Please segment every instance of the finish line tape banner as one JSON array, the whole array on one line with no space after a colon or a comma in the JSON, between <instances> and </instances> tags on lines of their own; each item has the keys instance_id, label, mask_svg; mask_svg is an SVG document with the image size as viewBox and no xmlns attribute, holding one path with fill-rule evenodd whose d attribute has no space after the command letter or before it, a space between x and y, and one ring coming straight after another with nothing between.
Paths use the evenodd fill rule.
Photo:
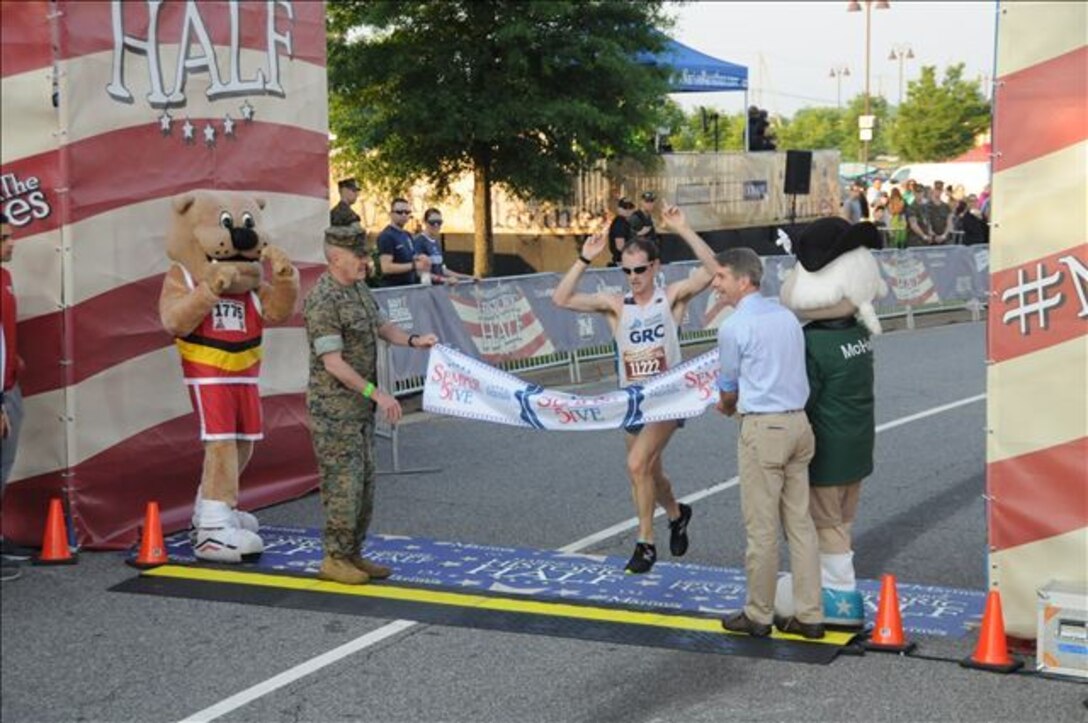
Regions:
<instances>
[{"instance_id":1,"label":"finish line tape banner","mask_svg":"<svg viewBox=\"0 0 1088 723\"><path fill-rule=\"evenodd\" d=\"M716 382L719 368L717 348L691 359L651 379L643 386L635 386L595 396L581 396L548 389L529 383L446 346L436 345L430 352L423 393L423 408L429 412L508 425L544 430L580 431L613 429L654 422L699 416L717 400Z\"/></svg>"}]
</instances>

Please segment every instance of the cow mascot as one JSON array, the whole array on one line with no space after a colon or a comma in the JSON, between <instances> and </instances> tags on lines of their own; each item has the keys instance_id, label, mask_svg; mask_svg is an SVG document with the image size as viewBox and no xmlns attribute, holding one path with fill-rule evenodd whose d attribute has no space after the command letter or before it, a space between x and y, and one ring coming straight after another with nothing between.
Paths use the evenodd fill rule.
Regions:
<instances>
[{"instance_id":1,"label":"cow mascot","mask_svg":"<svg viewBox=\"0 0 1088 723\"><path fill-rule=\"evenodd\" d=\"M299 294L299 275L283 250L270 245L261 218L264 200L242 192L194 190L173 198L171 221L166 240L167 254L173 263L164 278L159 307L162 325L174 336L193 407L199 419L204 450L203 471L193 511L191 539L196 557L208 561L235 563L264 551L255 516L237 509L240 476L252 455L254 442L262 438L262 419L258 383L262 351L263 325L283 322L293 313ZM263 279L262 259L271 263L271 282Z\"/></svg>"},{"instance_id":2,"label":"cow mascot","mask_svg":"<svg viewBox=\"0 0 1088 723\"><path fill-rule=\"evenodd\" d=\"M852 225L840 217L826 217L811 223L800 236L795 249L798 262L785 280L780 294L782 303L793 310L805 323L806 365L811 394L805 408L816 438L816 453L810 464L810 509L818 532L825 624L850 629L861 629L865 622L862 596L856 587L851 530L858 504L861 481L872 473L875 437L873 352L870 336L882 333L873 302L889 293L871 250L882 247L879 230L869 221ZM775 610L782 616L792 616L792 587L790 575L780 579Z\"/></svg>"}]
</instances>

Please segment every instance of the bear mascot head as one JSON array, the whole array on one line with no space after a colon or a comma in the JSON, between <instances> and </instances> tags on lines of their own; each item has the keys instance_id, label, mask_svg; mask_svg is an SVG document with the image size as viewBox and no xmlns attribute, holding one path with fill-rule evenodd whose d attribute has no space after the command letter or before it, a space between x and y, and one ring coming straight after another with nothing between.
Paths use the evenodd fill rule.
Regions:
<instances>
[{"instance_id":1,"label":"bear mascot head","mask_svg":"<svg viewBox=\"0 0 1088 723\"><path fill-rule=\"evenodd\" d=\"M263 325L283 322L293 314L299 295L299 275L285 252L270 243L262 218L265 201L246 193L196 189L173 198L166 253L173 263L165 276L158 308L163 327L175 337L185 380L200 423L205 459L194 507L192 544L197 558L219 562L240 562L244 557L264 551L255 516L237 509L240 476L252 454L254 442L263 436L258 385ZM269 261L272 278L265 280L261 262Z\"/></svg>"},{"instance_id":2,"label":"bear mascot head","mask_svg":"<svg viewBox=\"0 0 1088 723\"><path fill-rule=\"evenodd\" d=\"M797 263L786 278L780 293L781 302L807 322L804 329L810 395L805 407L816 439L816 453L809 466L810 508L817 530L820 557L823 618L827 624L857 630L865 623L863 600L856 583L851 532L862 480L872 473L875 430L873 346L869 335L882 333L873 302L889 293L871 249L881 248L881 232L871 223L852 224L836 216L813 221L802 233L796 245ZM795 613L792 577L784 574L779 580L775 603L776 615L788 618ZM856 314L864 326L857 324Z\"/></svg>"}]
</instances>

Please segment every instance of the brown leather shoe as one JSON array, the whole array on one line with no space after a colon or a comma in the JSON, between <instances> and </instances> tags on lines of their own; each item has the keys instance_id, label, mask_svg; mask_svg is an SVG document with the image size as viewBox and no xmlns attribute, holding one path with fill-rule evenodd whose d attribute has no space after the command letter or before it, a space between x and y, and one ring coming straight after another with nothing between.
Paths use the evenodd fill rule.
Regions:
<instances>
[{"instance_id":1,"label":"brown leather shoe","mask_svg":"<svg viewBox=\"0 0 1088 723\"><path fill-rule=\"evenodd\" d=\"M782 633L792 634L801 636L807 639L822 639L825 635L825 628L823 624L819 623L805 623L800 621L794 617L786 618L775 616L774 623L775 627Z\"/></svg>"},{"instance_id":2,"label":"brown leather shoe","mask_svg":"<svg viewBox=\"0 0 1088 723\"><path fill-rule=\"evenodd\" d=\"M368 583L370 579L369 575L355 566L349 559L326 556L323 560L317 578L349 585L360 585Z\"/></svg>"},{"instance_id":3,"label":"brown leather shoe","mask_svg":"<svg viewBox=\"0 0 1088 723\"><path fill-rule=\"evenodd\" d=\"M761 638L769 636L771 632L771 625L758 623L748 618L744 611L740 611L732 616L722 619L721 624L724 629L732 632L745 633L752 637Z\"/></svg>"},{"instance_id":4,"label":"brown leather shoe","mask_svg":"<svg viewBox=\"0 0 1088 723\"><path fill-rule=\"evenodd\" d=\"M349 556L348 560L353 566L367 574L370 579L375 580L379 580L389 578L393 571L389 568L370 561L357 554Z\"/></svg>"}]
</instances>

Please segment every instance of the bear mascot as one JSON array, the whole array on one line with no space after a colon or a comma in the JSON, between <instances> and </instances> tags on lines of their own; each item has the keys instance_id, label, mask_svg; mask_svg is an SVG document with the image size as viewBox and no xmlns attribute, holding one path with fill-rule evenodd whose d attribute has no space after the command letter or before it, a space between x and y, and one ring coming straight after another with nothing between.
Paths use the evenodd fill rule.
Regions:
<instances>
[{"instance_id":1,"label":"bear mascot","mask_svg":"<svg viewBox=\"0 0 1088 723\"><path fill-rule=\"evenodd\" d=\"M872 302L889 293L871 250L882 247L880 231L869 221L852 225L840 217L826 217L809 224L799 238L795 250L798 262L784 281L779 298L806 323L804 329L810 396L805 408L816 439L815 455L810 464L810 508L818 533L825 624L859 630L865 623L863 600L856 583L851 532L858 503L861 481L872 473L875 438L873 350L870 336L882 333ZM792 587L790 575L780 577L776 598L776 612L784 617L792 616Z\"/></svg>"},{"instance_id":2,"label":"bear mascot","mask_svg":"<svg viewBox=\"0 0 1088 723\"><path fill-rule=\"evenodd\" d=\"M299 294L299 274L284 251L269 244L261 215L265 200L240 192L194 190L173 198L171 223L166 236L167 256L173 262L164 279L159 306L162 325L173 336L180 355L184 379L201 426L200 434L204 445L203 469L193 511L191 540L196 558L209 561L235 563L264 551L255 516L237 509L240 476L252 455L254 442L262 438L262 418L258 384L263 325L283 322L294 313ZM263 280L262 260L268 260L272 271L271 282Z\"/></svg>"}]
</instances>

